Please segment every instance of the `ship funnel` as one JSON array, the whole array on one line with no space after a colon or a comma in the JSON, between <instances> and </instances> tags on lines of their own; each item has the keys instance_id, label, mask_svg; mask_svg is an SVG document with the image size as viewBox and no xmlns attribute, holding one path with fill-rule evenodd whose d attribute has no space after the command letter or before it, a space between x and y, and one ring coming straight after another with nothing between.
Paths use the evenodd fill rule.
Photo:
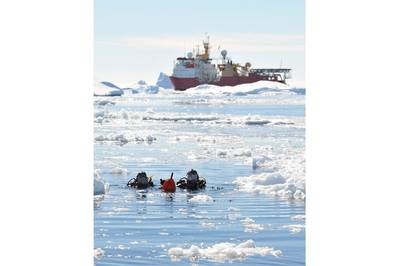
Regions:
<instances>
[{"instance_id":1,"label":"ship funnel","mask_svg":"<svg viewBox=\"0 0 399 266\"><path fill-rule=\"evenodd\" d=\"M222 50L221 53L221 54L223 58L224 59L225 59L227 55L227 51L226 50Z\"/></svg>"}]
</instances>

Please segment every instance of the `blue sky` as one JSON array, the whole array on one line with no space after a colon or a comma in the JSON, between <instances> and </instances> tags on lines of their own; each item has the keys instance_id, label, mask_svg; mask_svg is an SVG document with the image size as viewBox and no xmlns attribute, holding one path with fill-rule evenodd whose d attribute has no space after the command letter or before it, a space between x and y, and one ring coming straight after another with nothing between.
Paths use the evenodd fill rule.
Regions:
<instances>
[{"instance_id":1,"label":"blue sky","mask_svg":"<svg viewBox=\"0 0 399 266\"><path fill-rule=\"evenodd\" d=\"M126 86L142 79L153 83L161 71L170 74L173 67L173 60L188 51L201 42L207 32L210 36L213 50L212 56L218 56L217 46L228 50L230 58L239 63L251 62L254 67L279 67L282 61L283 67L293 67L294 79L303 83L305 74L305 39L305 3L301 0L157 0L95 0L94 19L95 78L110 81Z\"/></svg>"}]
</instances>

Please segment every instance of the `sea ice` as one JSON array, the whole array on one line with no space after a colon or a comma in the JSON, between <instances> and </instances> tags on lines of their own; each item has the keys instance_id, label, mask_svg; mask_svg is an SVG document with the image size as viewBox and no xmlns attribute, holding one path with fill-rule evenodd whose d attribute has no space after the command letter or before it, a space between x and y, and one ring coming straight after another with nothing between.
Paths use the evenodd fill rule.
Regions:
<instances>
[{"instance_id":1,"label":"sea ice","mask_svg":"<svg viewBox=\"0 0 399 266\"><path fill-rule=\"evenodd\" d=\"M205 228L214 229L216 228L216 224L215 223L207 222L201 222L200 225Z\"/></svg>"},{"instance_id":2,"label":"sea ice","mask_svg":"<svg viewBox=\"0 0 399 266\"><path fill-rule=\"evenodd\" d=\"M242 220L241 219L241 223L245 229L244 231L247 232L255 232L260 230L264 230L265 229L265 225L260 224L256 224L254 220L248 217Z\"/></svg>"},{"instance_id":3,"label":"sea ice","mask_svg":"<svg viewBox=\"0 0 399 266\"><path fill-rule=\"evenodd\" d=\"M129 141L125 136L124 134L112 134L112 133L108 135L99 135L95 137L95 141L101 142L105 142L109 141L112 142L116 142L120 144L125 144L129 142Z\"/></svg>"},{"instance_id":4,"label":"sea ice","mask_svg":"<svg viewBox=\"0 0 399 266\"><path fill-rule=\"evenodd\" d=\"M209 94L218 94L216 95L224 94L237 96L241 96L253 94L260 94L275 93L273 94L280 93L294 93L290 91L291 87L285 84L268 81L260 81L248 84L243 84L235 86L222 86L203 84L193 88L191 88L185 91L188 94L202 94L200 95Z\"/></svg>"},{"instance_id":5,"label":"sea ice","mask_svg":"<svg viewBox=\"0 0 399 266\"><path fill-rule=\"evenodd\" d=\"M124 168L118 167L113 167L115 168L111 169L110 173L114 175L128 175L128 170Z\"/></svg>"},{"instance_id":6,"label":"sea ice","mask_svg":"<svg viewBox=\"0 0 399 266\"><path fill-rule=\"evenodd\" d=\"M95 171L94 174L94 195L99 195L107 193L109 189L109 184L104 181L101 176L100 176L98 171Z\"/></svg>"},{"instance_id":7,"label":"sea ice","mask_svg":"<svg viewBox=\"0 0 399 266\"><path fill-rule=\"evenodd\" d=\"M291 216L290 219L294 221L301 221L305 220L306 216L304 215L293 215L295 216Z\"/></svg>"},{"instance_id":8,"label":"sea ice","mask_svg":"<svg viewBox=\"0 0 399 266\"><path fill-rule=\"evenodd\" d=\"M95 248L94 251L94 258L99 259L103 256L104 256L105 252L100 248Z\"/></svg>"},{"instance_id":9,"label":"sea ice","mask_svg":"<svg viewBox=\"0 0 399 266\"><path fill-rule=\"evenodd\" d=\"M162 72L160 72L158 79L156 83L157 86L167 89L173 89L174 87L168 75Z\"/></svg>"},{"instance_id":10,"label":"sea ice","mask_svg":"<svg viewBox=\"0 0 399 266\"><path fill-rule=\"evenodd\" d=\"M94 96L120 96L123 94L123 90L113 84L109 82L100 82L94 84Z\"/></svg>"},{"instance_id":11,"label":"sea ice","mask_svg":"<svg viewBox=\"0 0 399 266\"><path fill-rule=\"evenodd\" d=\"M101 106L110 105L114 105L115 103L115 102L108 100L98 100L94 102L95 104Z\"/></svg>"},{"instance_id":12,"label":"sea ice","mask_svg":"<svg viewBox=\"0 0 399 266\"><path fill-rule=\"evenodd\" d=\"M189 198L189 202L194 202L198 203L207 202L212 202L213 200L213 198L207 195L203 194L199 194L197 195L196 195L190 199Z\"/></svg>"},{"instance_id":13,"label":"sea ice","mask_svg":"<svg viewBox=\"0 0 399 266\"><path fill-rule=\"evenodd\" d=\"M172 260L176 261L182 258L187 258L193 261L197 261L203 259L219 262L231 261L244 261L247 257L252 256L260 255L261 256L272 255L277 257L282 255L282 251L269 247L256 247L254 240L248 240L239 244L229 243L230 242L219 243L209 247L205 248L201 248L195 245L191 245L191 247L186 249L179 247L170 248L168 251L168 254Z\"/></svg>"},{"instance_id":14,"label":"sea ice","mask_svg":"<svg viewBox=\"0 0 399 266\"><path fill-rule=\"evenodd\" d=\"M289 224L291 225L286 225L282 226L282 228L289 229L290 232L294 234L301 232L305 227L305 225L303 224Z\"/></svg>"},{"instance_id":15,"label":"sea ice","mask_svg":"<svg viewBox=\"0 0 399 266\"><path fill-rule=\"evenodd\" d=\"M245 192L265 194L283 197L283 198L299 200L305 200L306 196L304 189L305 186L304 181L306 180L302 179L295 180L291 178L289 179L284 178L283 176L277 173L263 173L259 174L253 175L246 177L240 177L236 178L232 183L238 185L238 189Z\"/></svg>"}]
</instances>

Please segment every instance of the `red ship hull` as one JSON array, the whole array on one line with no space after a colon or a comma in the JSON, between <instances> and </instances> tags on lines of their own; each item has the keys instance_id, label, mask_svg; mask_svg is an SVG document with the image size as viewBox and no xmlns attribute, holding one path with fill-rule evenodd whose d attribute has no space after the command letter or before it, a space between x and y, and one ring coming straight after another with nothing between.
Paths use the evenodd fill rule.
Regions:
<instances>
[{"instance_id":1,"label":"red ship hull","mask_svg":"<svg viewBox=\"0 0 399 266\"><path fill-rule=\"evenodd\" d=\"M253 74L248 75L250 76L225 77L221 77L219 81L207 83L208 84L222 86L236 86L236 85L252 83L262 80L276 81L277 82L286 83L283 81L279 81L276 77L272 76L264 76ZM190 88L195 87L201 84L196 78L181 78L170 76L170 79L174 86L175 90L183 91Z\"/></svg>"}]
</instances>

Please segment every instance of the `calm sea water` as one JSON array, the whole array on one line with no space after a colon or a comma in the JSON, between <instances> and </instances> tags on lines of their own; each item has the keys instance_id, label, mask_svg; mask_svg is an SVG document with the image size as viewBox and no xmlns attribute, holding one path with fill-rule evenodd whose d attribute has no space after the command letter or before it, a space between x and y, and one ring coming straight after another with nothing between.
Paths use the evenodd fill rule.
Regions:
<instances>
[{"instance_id":1,"label":"calm sea water","mask_svg":"<svg viewBox=\"0 0 399 266\"><path fill-rule=\"evenodd\" d=\"M227 242L236 244L251 239L260 247L266 246L281 250L284 254L279 257L269 256L249 256L241 261L226 261L230 265L305 265L305 229L299 232L292 232L287 225L299 224L303 225L304 221L293 221L292 216L305 214L305 203L275 196L239 191L233 181L238 177L262 173L265 169L252 167L252 158L272 149L274 155L284 157L273 165L276 169L293 165L291 161L293 157L304 154L305 131L304 122L304 95L291 94L262 95L239 97L223 96L190 96L178 94L158 95L128 95L112 98L96 98L95 100L109 100L114 104L95 103L95 112L103 119L95 121L95 137L122 134L128 141L103 141L98 137L94 145L95 160L94 167L110 185L110 190L106 195L95 200L94 213L94 247L104 250L104 255L95 261L96 265L204 265L217 265L225 263L202 259L193 262L186 258L173 262L167 252L174 247L188 248L192 245L208 247L218 243ZM161 192L158 187L160 178L168 178L173 171L176 180L192 168L196 169L207 181L207 189L197 192L189 192L177 189L176 193L168 194ZM137 190L126 187L127 181L142 170L153 177L156 187L145 190ZM248 119L292 121L282 125L249 125L245 123ZM246 218L251 218L258 224L265 225L263 230L247 231L241 222ZM213 202L190 202L191 197L199 193L212 196ZM250 151L244 154L236 153L237 150ZM154 141L148 141L148 136L155 137ZM142 119L149 116L157 119ZM180 118L170 121L171 117Z\"/></svg>"}]
</instances>

